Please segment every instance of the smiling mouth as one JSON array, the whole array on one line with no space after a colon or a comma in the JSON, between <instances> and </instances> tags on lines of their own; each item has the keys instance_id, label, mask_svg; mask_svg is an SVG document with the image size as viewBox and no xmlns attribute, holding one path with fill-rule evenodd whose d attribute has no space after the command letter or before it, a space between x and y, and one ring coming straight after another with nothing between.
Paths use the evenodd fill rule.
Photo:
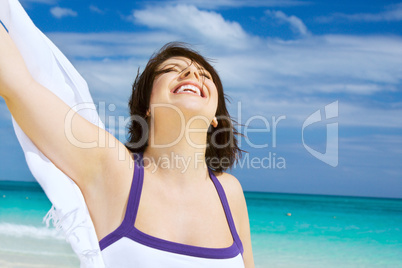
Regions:
<instances>
[{"instance_id":1,"label":"smiling mouth","mask_svg":"<svg viewBox=\"0 0 402 268\"><path fill-rule=\"evenodd\" d=\"M196 86L194 85L189 84L185 84L181 86L180 86L172 92L175 94L190 94L199 96L204 98L204 95L202 90Z\"/></svg>"}]
</instances>

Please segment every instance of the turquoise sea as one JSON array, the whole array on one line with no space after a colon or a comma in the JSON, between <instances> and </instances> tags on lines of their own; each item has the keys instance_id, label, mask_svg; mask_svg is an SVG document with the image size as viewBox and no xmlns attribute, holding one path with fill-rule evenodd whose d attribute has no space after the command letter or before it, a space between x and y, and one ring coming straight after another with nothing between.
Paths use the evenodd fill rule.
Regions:
<instances>
[{"instance_id":1,"label":"turquoise sea","mask_svg":"<svg viewBox=\"0 0 402 268\"><path fill-rule=\"evenodd\" d=\"M359 198L353 197L283 194L246 192L246 197L250 219L253 248L256 267L383 267L402 268L402 199ZM79 267L78 260L62 236L54 229L48 228L42 223L42 219L50 208L50 203L37 183L0 181L0 267Z\"/></svg>"}]
</instances>

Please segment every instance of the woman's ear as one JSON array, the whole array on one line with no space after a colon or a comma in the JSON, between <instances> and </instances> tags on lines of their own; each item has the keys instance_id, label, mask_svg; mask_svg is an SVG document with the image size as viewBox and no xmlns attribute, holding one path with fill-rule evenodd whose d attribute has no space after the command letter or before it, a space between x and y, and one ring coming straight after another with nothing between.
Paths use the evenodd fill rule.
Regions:
<instances>
[{"instance_id":1,"label":"woman's ear","mask_svg":"<svg viewBox=\"0 0 402 268\"><path fill-rule=\"evenodd\" d=\"M214 117L211 123L211 124L215 129L218 125L218 122L216 117Z\"/></svg>"}]
</instances>

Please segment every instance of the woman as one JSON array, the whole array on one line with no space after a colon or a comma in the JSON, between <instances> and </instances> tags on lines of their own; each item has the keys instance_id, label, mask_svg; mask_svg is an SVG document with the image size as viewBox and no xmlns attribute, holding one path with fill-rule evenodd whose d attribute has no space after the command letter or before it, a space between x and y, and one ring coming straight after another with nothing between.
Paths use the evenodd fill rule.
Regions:
<instances>
[{"instance_id":1,"label":"woman","mask_svg":"<svg viewBox=\"0 0 402 268\"><path fill-rule=\"evenodd\" d=\"M107 132L90 123L78 114L73 115L70 124L65 125L65 118L72 113L71 108L48 90L33 80L25 65L21 56L4 29L0 26L0 92L15 120L33 142L58 168L75 181L84 195L100 244L105 264L111 267L244 267L254 267L252 254L247 210L241 186L233 176L223 172L233 164L239 152L226 108L222 86L217 74L207 61L194 51L179 45L171 44L165 47L151 59L142 75L136 79L130 104L132 119L130 130L130 140L126 147ZM80 147L73 141L78 141L82 144L97 144L89 148ZM73 133L74 140L66 133ZM140 153L132 157L133 152Z\"/></svg>"}]
</instances>

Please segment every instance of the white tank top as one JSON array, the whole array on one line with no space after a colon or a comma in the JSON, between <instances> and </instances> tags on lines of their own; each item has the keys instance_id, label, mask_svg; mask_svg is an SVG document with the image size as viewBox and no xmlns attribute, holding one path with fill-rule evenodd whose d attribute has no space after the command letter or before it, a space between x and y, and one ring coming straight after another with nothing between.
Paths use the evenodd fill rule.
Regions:
<instances>
[{"instance_id":1,"label":"white tank top","mask_svg":"<svg viewBox=\"0 0 402 268\"><path fill-rule=\"evenodd\" d=\"M195 267L220 268L244 268L244 264L242 256L243 248L241 241L236 230L227 199L222 186L211 170L209 168L209 174L214 184L219 196L224 209L227 220L233 239L233 243L230 247L224 248L210 248L200 247L177 243L154 237L144 233L137 229L134 225L138 209L142 189L144 172L143 173L142 156L138 155L135 162L135 170L132 185L130 191L126 212L122 223L117 229L105 237L99 242L103 258L106 266L112 268L126 268L130 267L141 268L191 268Z\"/></svg>"}]
</instances>

